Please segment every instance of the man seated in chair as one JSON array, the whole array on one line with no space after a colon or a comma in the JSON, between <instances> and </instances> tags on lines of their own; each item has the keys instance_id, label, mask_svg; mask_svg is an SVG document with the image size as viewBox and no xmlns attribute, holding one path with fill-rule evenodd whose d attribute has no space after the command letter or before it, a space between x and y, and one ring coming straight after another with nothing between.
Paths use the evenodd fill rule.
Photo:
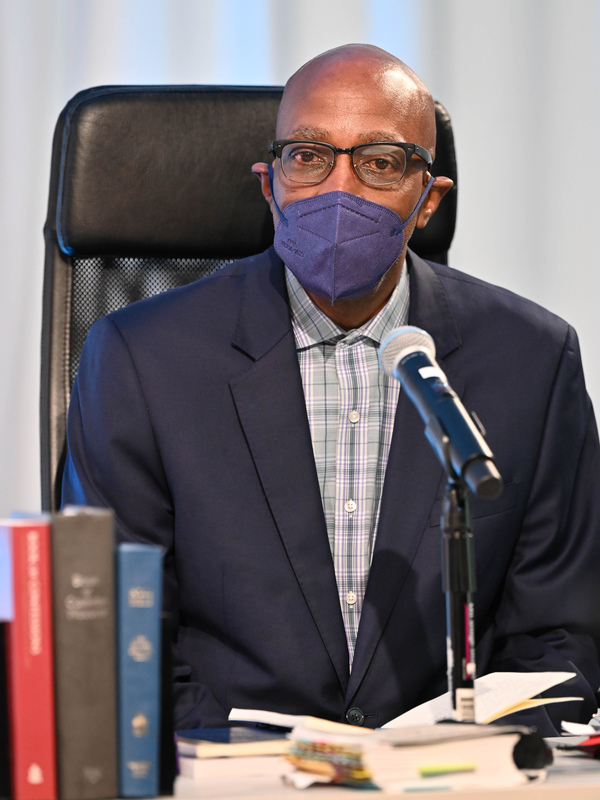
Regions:
<instances>
[{"instance_id":1,"label":"man seated in chair","mask_svg":"<svg viewBox=\"0 0 600 800\"><path fill-rule=\"evenodd\" d=\"M436 147L434 107L429 91L403 62L376 47L348 44L306 63L287 83L278 117L273 163L253 165L276 223L275 248L229 265L213 276L118 311L95 323L84 349L70 407L63 501L114 507L119 540L157 543L165 549L166 606L175 619L177 726L222 726L232 706L313 715L375 727L446 690L446 639L439 522L445 474L423 432L423 422L398 383L378 369L378 346L393 329L408 323L429 331L451 385L482 420L506 488L499 500L471 500L477 569L475 624L478 672L564 670L576 673L564 692L584 700L540 708L523 719L552 734L563 717L588 721L600 682L597 654L591 636L599 612L597 571L600 564L600 462L595 420L585 388L576 335L566 323L530 302L452 269L423 261L406 248L414 229L425 226L453 182L429 174Z\"/></svg>"}]
</instances>

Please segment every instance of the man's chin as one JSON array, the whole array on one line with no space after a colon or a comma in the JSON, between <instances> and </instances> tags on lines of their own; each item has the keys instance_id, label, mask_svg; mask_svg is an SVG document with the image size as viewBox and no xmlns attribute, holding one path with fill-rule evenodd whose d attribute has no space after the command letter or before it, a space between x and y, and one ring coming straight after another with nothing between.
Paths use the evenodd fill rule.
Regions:
<instances>
[{"instance_id":1,"label":"man's chin","mask_svg":"<svg viewBox=\"0 0 600 800\"><path fill-rule=\"evenodd\" d=\"M332 300L331 296L321 295L313 291L305 289L306 292L313 300L317 297L321 304L325 303L336 309L345 309L350 310L362 308L373 301L381 290L392 268L390 268L378 282L370 289L359 294L348 297L338 297Z\"/></svg>"}]
</instances>

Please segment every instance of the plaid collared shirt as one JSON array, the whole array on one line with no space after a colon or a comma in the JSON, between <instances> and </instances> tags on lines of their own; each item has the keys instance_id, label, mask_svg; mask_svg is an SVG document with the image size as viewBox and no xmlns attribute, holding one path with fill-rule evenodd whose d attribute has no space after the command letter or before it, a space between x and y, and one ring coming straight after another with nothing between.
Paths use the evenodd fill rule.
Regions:
<instances>
[{"instance_id":1,"label":"plaid collared shirt","mask_svg":"<svg viewBox=\"0 0 600 800\"><path fill-rule=\"evenodd\" d=\"M347 638L351 666L377 529L382 491L400 388L399 382L383 373L378 366L378 347L390 332L408 320L409 286L407 270L404 266L398 284L388 302L375 317L358 329L345 332L315 306L291 272L286 268L287 287L291 306L291 316L303 385L317 472Z\"/></svg>"}]
</instances>

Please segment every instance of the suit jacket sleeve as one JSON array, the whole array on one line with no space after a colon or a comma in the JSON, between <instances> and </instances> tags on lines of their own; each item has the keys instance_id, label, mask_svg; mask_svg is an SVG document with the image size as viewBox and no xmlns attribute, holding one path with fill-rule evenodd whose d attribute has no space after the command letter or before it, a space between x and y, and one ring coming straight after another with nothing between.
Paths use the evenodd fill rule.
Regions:
<instances>
[{"instance_id":1,"label":"suit jacket sleeve","mask_svg":"<svg viewBox=\"0 0 600 800\"><path fill-rule=\"evenodd\" d=\"M593 409L585 388L577 338L573 329L569 327L546 413L545 424L521 531L515 548L496 617L495 644L491 669L512 671L549 670L573 670L577 677L548 694L582 696L585 702L567 710L564 704L549 705L534 712L532 719L542 731L560 730L560 720L579 716L587 721L598 705L594 693L600 685L598 657L590 632L599 640L600 582L596 576L600 559L600 451Z\"/></svg>"},{"instance_id":2,"label":"suit jacket sleeve","mask_svg":"<svg viewBox=\"0 0 600 800\"><path fill-rule=\"evenodd\" d=\"M119 541L140 541L160 545L165 552L164 605L172 620L175 639L178 625L178 587L174 564L174 507L156 441L150 412L127 345L113 320L105 317L94 324L85 344L71 398L68 421L68 452L63 481L62 504L82 504L114 508L116 513L117 537ZM175 646L175 708L188 710L190 715L181 714L176 723L179 728L222 725L228 715L206 686L189 682L190 668L179 658Z\"/></svg>"}]
</instances>

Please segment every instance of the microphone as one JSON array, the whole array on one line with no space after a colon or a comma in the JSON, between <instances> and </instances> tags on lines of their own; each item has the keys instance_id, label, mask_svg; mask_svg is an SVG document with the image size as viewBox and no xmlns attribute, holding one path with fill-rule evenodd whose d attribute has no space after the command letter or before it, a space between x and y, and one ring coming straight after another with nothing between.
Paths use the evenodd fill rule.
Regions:
<instances>
[{"instance_id":1,"label":"microphone","mask_svg":"<svg viewBox=\"0 0 600 800\"><path fill-rule=\"evenodd\" d=\"M379 363L383 371L399 380L425 423L425 434L442 464L453 478L462 479L475 495L491 499L498 497L502 491L502 480L494 461L494 457L484 438L483 427L475 415L471 416L467 413L461 401L449 385L446 376L435 359L435 344L432 338L426 331L414 326L403 326L392 332L380 346Z\"/></svg>"}]
</instances>

